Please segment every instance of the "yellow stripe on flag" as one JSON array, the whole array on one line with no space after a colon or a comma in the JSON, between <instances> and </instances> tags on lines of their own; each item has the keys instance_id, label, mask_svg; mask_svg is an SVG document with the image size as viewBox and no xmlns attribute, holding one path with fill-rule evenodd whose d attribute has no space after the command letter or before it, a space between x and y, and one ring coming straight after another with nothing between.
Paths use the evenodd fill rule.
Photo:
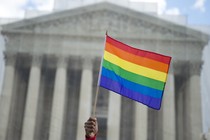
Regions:
<instances>
[{"instance_id":1,"label":"yellow stripe on flag","mask_svg":"<svg viewBox=\"0 0 210 140\"><path fill-rule=\"evenodd\" d=\"M166 73L155 70L145 67L129 62L118 57L106 51L104 53L104 59L130 72L135 73L139 75L140 75L153 79L158 80L164 82L166 81L166 78L167 74Z\"/></svg>"}]
</instances>

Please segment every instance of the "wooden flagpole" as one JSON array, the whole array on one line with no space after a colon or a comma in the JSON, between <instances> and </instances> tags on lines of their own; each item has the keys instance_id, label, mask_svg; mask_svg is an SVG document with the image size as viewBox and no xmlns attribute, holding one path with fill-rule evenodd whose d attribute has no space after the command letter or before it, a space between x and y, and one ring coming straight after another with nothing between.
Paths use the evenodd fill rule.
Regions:
<instances>
[{"instance_id":1,"label":"wooden flagpole","mask_svg":"<svg viewBox=\"0 0 210 140\"><path fill-rule=\"evenodd\" d=\"M101 61L100 68L98 76L98 80L97 84L95 97L93 107L92 117L94 117L95 119L96 115L96 110L98 97L99 91L99 84L100 78L99 77L101 73L101 65L103 60L103 56L102 55ZM104 47L106 42L106 37L108 32L106 31L105 39L104 43Z\"/></svg>"},{"instance_id":2,"label":"wooden flagpole","mask_svg":"<svg viewBox=\"0 0 210 140\"><path fill-rule=\"evenodd\" d=\"M93 108L93 113L92 115L95 119L96 115L96 109L98 96L99 90L99 85L97 85L96 90L95 98Z\"/></svg>"}]
</instances>

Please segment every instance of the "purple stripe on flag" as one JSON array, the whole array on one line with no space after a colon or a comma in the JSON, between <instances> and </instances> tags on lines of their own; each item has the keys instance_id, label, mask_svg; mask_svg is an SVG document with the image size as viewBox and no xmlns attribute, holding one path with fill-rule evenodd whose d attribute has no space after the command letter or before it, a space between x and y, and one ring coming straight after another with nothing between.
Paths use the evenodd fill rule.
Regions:
<instances>
[{"instance_id":1,"label":"purple stripe on flag","mask_svg":"<svg viewBox=\"0 0 210 140\"><path fill-rule=\"evenodd\" d=\"M119 83L108 78L101 75L100 83L100 87L101 86L105 88L113 91L121 95L134 100L144 104L152 108L159 110L161 106L161 104L162 96L160 99L151 97L149 96L144 95L138 92L133 91L124 87L120 84Z\"/></svg>"}]
</instances>

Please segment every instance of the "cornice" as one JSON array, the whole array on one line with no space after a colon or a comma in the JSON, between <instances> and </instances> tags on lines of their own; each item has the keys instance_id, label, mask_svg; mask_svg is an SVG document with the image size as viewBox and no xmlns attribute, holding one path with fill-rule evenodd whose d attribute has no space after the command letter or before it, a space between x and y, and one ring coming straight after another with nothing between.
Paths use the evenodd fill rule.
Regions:
<instances>
[{"instance_id":1,"label":"cornice","mask_svg":"<svg viewBox=\"0 0 210 140\"><path fill-rule=\"evenodd\" d=\"M96 4L58 12L43 16L25 20L6 25L3 26L3 32L19 32L28 33L26 32L57 34L61 30L63 34L71 34L71 33L80 35L91 32L95 35L103 33L108 30L118 35L123 34L133 35L133 37L143 37L145 36L153 38L162 39L169 39L173 38L177 39L180 38L195 40L205 42L209 41L209 36L199 31L193 29L186 26L176 24L159 18L155 16L140 12L135 11L130 9L105 2ZM76 28L79 31L75 32Z\"/></svg>"}]
</instances>

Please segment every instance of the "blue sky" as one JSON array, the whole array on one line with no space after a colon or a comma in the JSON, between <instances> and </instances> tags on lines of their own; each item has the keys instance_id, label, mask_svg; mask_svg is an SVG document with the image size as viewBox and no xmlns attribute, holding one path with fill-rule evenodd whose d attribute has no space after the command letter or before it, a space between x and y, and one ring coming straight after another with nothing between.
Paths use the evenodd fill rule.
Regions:
<instances>
[{"instance_id":1,"label":"blue sky","mask_svg":"<svg viewBox=\"0 0 210 140\"><path fill-rule=\"evenodd\" d=\"M203 0L203 1L204 4L199 7L199 5L196 9L195 6L196 0L168 0L167 3L167 8L178 7L180 11L181 15L184 15L188 17L188 22L189 24L204 25L210 25L210 0ZM199 3L202 3L203 2L200 0L201 2Z\"/></svg>"},{"instance_id":2,"label":"blue sky","mask_svg":"<svg viewBox=\"0 0 210 140\"><path fill-rule=\"evenodd\" d=\"M156 2L158 3L158 7L159 13L164 14L183 15L187 17L188 18L188 22L189 24L200 25L210 25L210 0L129 0L132 1ZM17 1L11 0L0 0L1 5L0 6L0 17L12 18L19 17L23 17L24 15L24 10L27 9L45 10L49 11L53 9L54 1L55 0L15 0Z\"/></svg>"}]
</instances>

